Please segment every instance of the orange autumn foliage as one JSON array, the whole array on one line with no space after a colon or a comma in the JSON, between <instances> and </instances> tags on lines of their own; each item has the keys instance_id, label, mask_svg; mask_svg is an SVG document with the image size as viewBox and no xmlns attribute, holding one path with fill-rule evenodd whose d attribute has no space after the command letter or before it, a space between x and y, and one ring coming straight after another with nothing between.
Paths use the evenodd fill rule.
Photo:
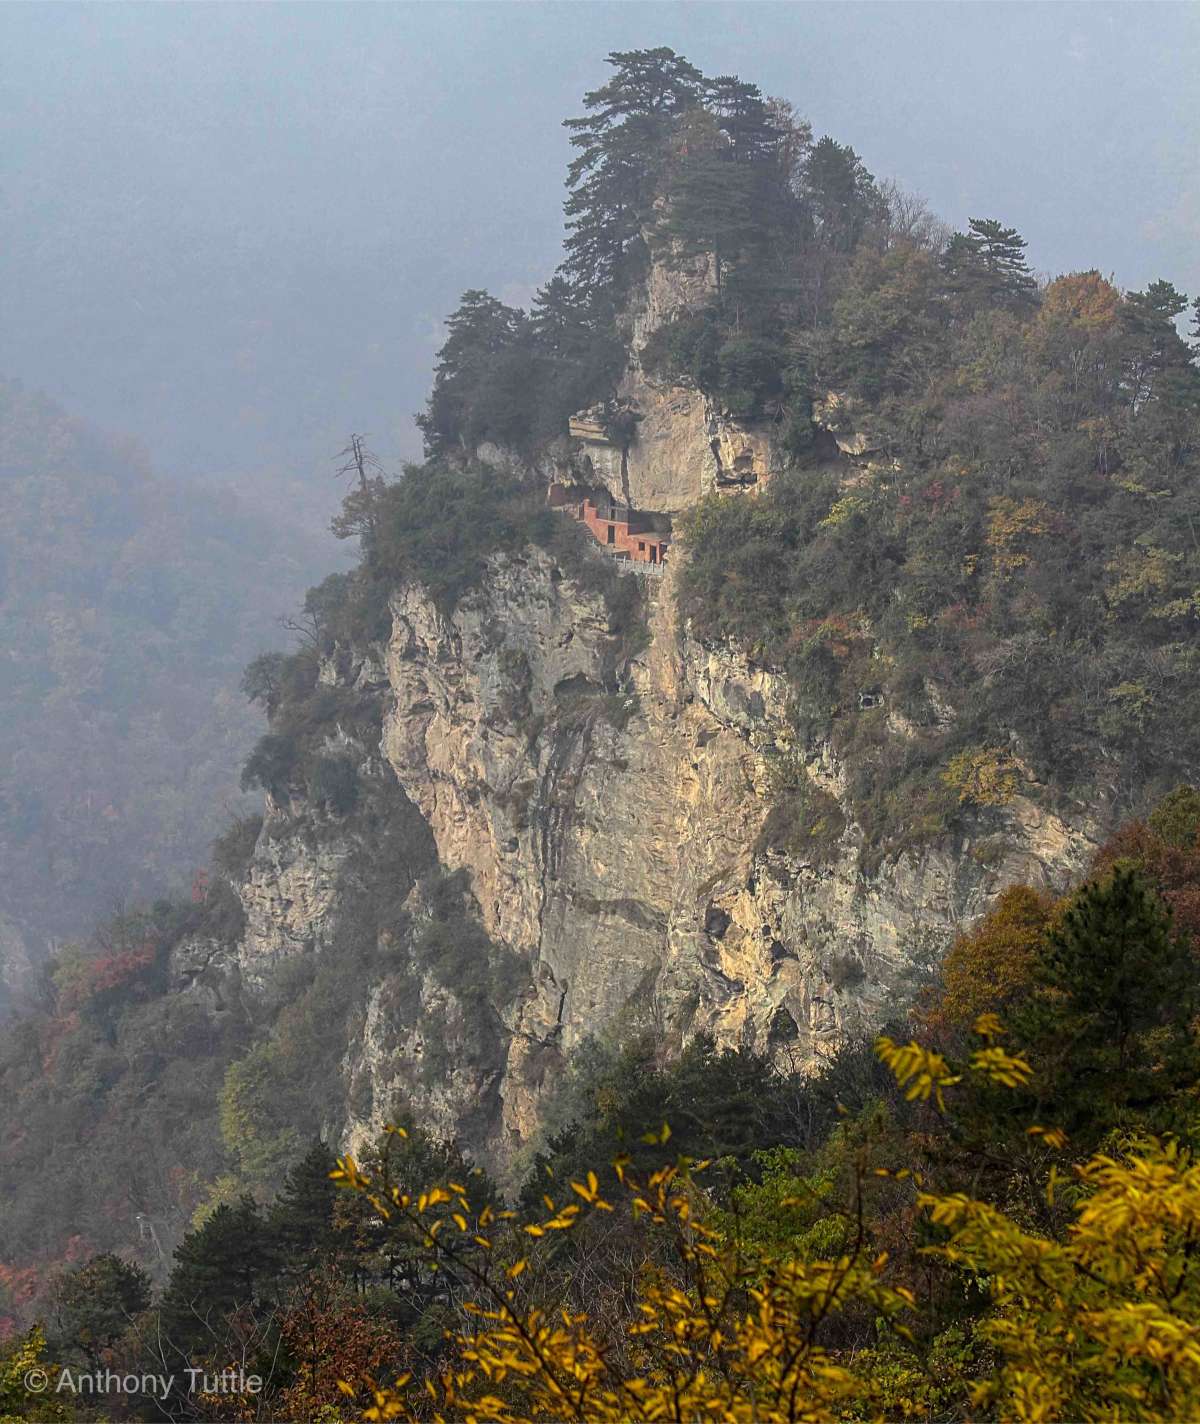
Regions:
<instances>
[{"instance_id":1,"label":"orange autumn foliage","mask_svg":"<svg viewBox=\"0 0 1200 1424\"><path fill-rule=\"evenodd\" d=\"M1122 299L1118 290L1095 270L1058 277L1045 289L1039 320L1044 324L1059 321L1073 322L1094 330L1103 330L1112 326L1117 319Z\"/></svg>"},{"instance_id":2,"label":"orange autumn foliage","mask_svg":"<svg viewBox=\"0 0 1200 1424\"><path fill-rule=\"evenodd\" d=\"M301 1420L338 1419L346 1404L345 1389L338 1386L339 1380L395 1375L407 1356L403 1337L391 1322L371 1313L362 1301L354 1299L336 1279L312 1279L300 1290L281 1319L281 1340L295 1366L294 1379L279 1400L279 1417Z\"/></svg>"},{"instance_id":3,"label":"orange autumn foliage","mask_svg":"<svg viewBox=\"0 0 1200 1424\"><path fill-rule=\"evenodd\" d=\"M1056 916L1057 902L1048 893L1025 886L1013 886L1001 893L991 911L979 923L956 939L943 964L943 989L937 1001L927 1006L922 1014L927 1030L964 1031L984 1012L996 1007L1001 1013L1030 989L1037 947Z\"/></svg>"},{"instance_id":4,"label":"orange autumn foliage","mask_svg":"<svg viewBox=\"0 0 1200 1424\"><path fill-rule=\"evenodd\" d=\"M1134 821L1120 828L1098 853L1093 865L1094 870L1103 871L1119 860L1134 862L1157 888L1171 910L1175 929L1189 939L1195 953L1200 954L1200 840L1190 846L1174 844L1156 831L1151 823Z\"/></svg>"}]
</instances>

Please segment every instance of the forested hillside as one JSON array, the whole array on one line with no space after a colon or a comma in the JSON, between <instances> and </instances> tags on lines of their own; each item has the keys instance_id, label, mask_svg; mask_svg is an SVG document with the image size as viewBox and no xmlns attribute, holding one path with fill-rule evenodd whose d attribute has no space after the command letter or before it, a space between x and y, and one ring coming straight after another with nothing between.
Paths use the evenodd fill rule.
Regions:
<instances>
[{"instance_id":1,"label":"forested hillside","mask_svg":"<svg viewBox=\"0 0 1200 1424\"><path fill-rule=\"evenodd\" d=\"M356 1163L317 1140L261 1161L261 1188L219 1206L180 1242L167 1276L153 1236L115 1256L76 1238L49 1279L30 1269L3 1272L10 1331L37 1300L44 1321L0 1346L0 1400L19 1418L215 1418L262 1409L293 1419L476 1417L506 1424L533 1419L872 1419L1161 1420L1191 1417L1200 1395L1193 1341L1200 1305L1191 1241L1200 1215L1200 1183L1192 1152L1200 1052L1195 1031L1200 890L1200 793L1181 789L1102 848L1084 881L1058 900L1030 886L1011 886L990 915L956 940L938 975L893 1011L876 1043L848 1042L817 1075L790 1073L763 1054L698 1041L668 1065L651 1037L590 1046L548 1099L541 1148L505 1196L481 1167L402 1113ZM152 1381L69 1415L43 1413L19 1383L30 1368L107 1368ZM125 1184L152 1211L187 1181L167 1160L202 1144L172 1137L126 1165ZM147 978L126 973L123 1003L86 985L76 1001L94 1027L148 1019ZM189 1037L196 1108L229 1049L193 1020ZM186 1388L188 1367L219 1374L231 1357L243 1365L234 1385L206 1392ZM37 1175L53 1204L64 1186L57 1172ZM105 1144L104 1172L120 1172L118 1144ZM117 1122L136 1123L130 1104L112 1103Z\"/></svg>"},{"instance_id":2,"label":"forested hillside","mask_svg":"<svg viewBox=\"0 0 1200 1424\"><path fill-rule=\"evenodd\" d=\"M35 393L9 382L0 386L0 896L0 922L36 956L47 943L83 936L115 907L186 883L207 861L208 843L238 802L237 763L255 733L257 717L238 692L239 669L258 649L279 641L278 617L294 606L316 541L281 522L252 516L233 493L192 488L156 477L134 445L93 432Z\"/></svg>"}]
</instances>

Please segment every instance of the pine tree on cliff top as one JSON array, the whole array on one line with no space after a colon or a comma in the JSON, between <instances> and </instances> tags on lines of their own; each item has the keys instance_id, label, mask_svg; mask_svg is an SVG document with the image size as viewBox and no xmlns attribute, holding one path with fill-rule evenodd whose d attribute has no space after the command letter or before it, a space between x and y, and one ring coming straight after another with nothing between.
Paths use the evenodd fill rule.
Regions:
<instances>
[{"instance_id":1,"label":"pine tree on cliff top","mask_svg":"<svg viewBox=\"0 0 1200 1424\"><path fill-rule=\"evenodd\" d=\"M763 231L760 215L761 182L757 164L734 161L729 145L710 114L699 110L684 120L677 154L666 189L667 207L657 234L666 239L675 258L711 257L715 286L720 292L724 268L754 244Z\"/></svg>"},{"instance_id":2,"label":"pine tree on cliff top","mask_svg":"<svg viewBox=\"0 0 1200 1424\"><path fill-rule=\"evenodd\" d=\"M785 135L777 120L778 114L763 97L759 87L730 74L714 78L707 87L706 106L715 118L719 129L727 136L730 155L738 162L772 162L776 159Z\"/></svg>"},{"instance_id":3,"label":"pine tree on cliff top","mask_svg":"<svg viewBox=\"0 0 1200 1424\"><path fill-rule=\"evenodd\" d=\"M417 416L417 423L424 435L427 453L433 457L457 446L469 448L481 437L497 433L491 427L504 422L506 412L515 409L507 391L498 389L497 373L503 370L505 359L520 345L528 332L525 314L502 303L484 290L466 291L457 310L447 319L447 339L442 346L426 411ZM489 409L480 410L481 400Z\"/></svg>"},{"instance_id":4,"label":"pine tree on cliff top","mask_svg":"<svg viewBox=\"0 0 1200 1424\"><path fill-rule=\"evenodd\" d=\"M883 217L884 205L874 179L852 147L840 144L826 135L813 146L804 164L802 175L804 203L812 236L824 246L836 252L848 253L854 250L870 223Z\"/></svg>"},{"instance_id":5,"label":"pine tree on cliff top","mask_svg":"<svg viewBox=\"0 0 1200 1424\"><path fill-rule=\"evenodd\" d=\"M592 293L624 285L642 247L641 226L652 205L665 153L665 141L677 116L699 103L704 93L704 77L693 65L667 48L610 53L607 61L616 71L607 84L583 97L587 115L564 121L577 153L568 170L567 227L565 273L573 281Z\"/></svg>"},{"instance_id":6,"label":"pine tree on cliff top","mask_svg":"<svg viewBox=\"0 0 1200 1424\"><path fill-rule=\"evenodd\" d=\"M1037 299L1036 281L1029 271L1024 255L1026 243L1015 228L1004 226L996 220L971 218L967 234L955 233L948 246L943 261L952 295L970 311L993 306L1027 310Z\"/></svg>"}]
</instances>

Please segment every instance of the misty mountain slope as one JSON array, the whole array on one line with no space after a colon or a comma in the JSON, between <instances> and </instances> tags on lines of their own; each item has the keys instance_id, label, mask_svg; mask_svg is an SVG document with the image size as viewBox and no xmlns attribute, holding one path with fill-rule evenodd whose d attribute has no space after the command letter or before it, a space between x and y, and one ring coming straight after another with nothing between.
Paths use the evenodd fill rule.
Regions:
<instances>
[{"instance_id":1,"label":"misty mountain slope","mask_svg":"<svg viewBox=\"0 0 1200 1424\"><path fill-rule=\"evenodd\" d=\"M46 943L82 935L116 904L177 885L207 860L208 843L238 797L236 764L255 733L256 719L236 688L241 666L258 648L278 639L277 617L296 599L310 541L296 531L249 514L235 495L174 484L155 476L135 446L90 430L44 399L8 382L0 388L0 925L9 924L9 955L19 957L18 937L35 958Z\"/></svg>"},{"instance_id":2,"label":"misty mountain slope","mask_svg":"<svg viewBox=\"0 0 1200 1424\"><path fill-rule=\"evenodd\" d=\"M735 78L709 80L669 49L610 56L617 73L576 121L566 260L526 313L473 289L452 316L423 423L429 458L392 484L366 477L346 501L343 526L361 537L361 563L310 590L311 645L254 660L246 685L270 723L245 762L243 782L263 789L263 815L233 825L196 900L116 922L80 958L66 957L40 1015L23 1023L3 1067L12 1109L53 1129L0 1159L0 1184L18 1183L24 1152L39 1153L56 1192L52 1213L20 1194L3 1251L53 1254L70 1223L94 1245L134 1249L134 1212L157 1214L163 1239L178 1237L196 1207L270 1189L308 1135L360 1148L399 1110L514 1176L539 1140L547 1104L592 1040L649 1042L663 1059L706 1039L804 1073L870 1030L960 933L1017 883L1056 895L1084 869L1115 823L1196 772L1200 376L1174 322L1187 303L1167 282L1124 294L1091 271L1038 284L1016 231L985 218L958 235L873 178L858 155ZM669 548L665 567L618 560L569 515L629 504ZM179 1159L124 1166L94 1121L166 1124ZM181 1036L178 1054L157 1042L164 1021Z\"/></svg>"}]
</instances>

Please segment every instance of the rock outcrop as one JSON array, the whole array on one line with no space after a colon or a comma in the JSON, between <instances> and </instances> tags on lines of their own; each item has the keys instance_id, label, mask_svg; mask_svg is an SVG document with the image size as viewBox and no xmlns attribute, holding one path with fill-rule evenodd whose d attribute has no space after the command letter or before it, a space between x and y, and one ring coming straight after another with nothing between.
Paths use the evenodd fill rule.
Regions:
<instances>
[{"instance_id":1,"label":"rock outcrop","mask_svg":"<svg viewBox=\"0 0 1200 1424\"><path fill-rule=\"evenodd\" d=\"M649 338L665 322L703 300L711 288L711 278L703 266L677 269L656 263L630 315L630 360L616 391L616 406L633 417L631 438L626 442L608 437L598 411L581 412L571 423L571 435L579 441L590 475L618 500L643 510L678 513L715 489L733 493L765 483L777 467L778 453L772 441L773 425L768 421L746 421L735 418L698 390L661 383L647 373L640 358Z\"/></svg>"}]
</instances>

